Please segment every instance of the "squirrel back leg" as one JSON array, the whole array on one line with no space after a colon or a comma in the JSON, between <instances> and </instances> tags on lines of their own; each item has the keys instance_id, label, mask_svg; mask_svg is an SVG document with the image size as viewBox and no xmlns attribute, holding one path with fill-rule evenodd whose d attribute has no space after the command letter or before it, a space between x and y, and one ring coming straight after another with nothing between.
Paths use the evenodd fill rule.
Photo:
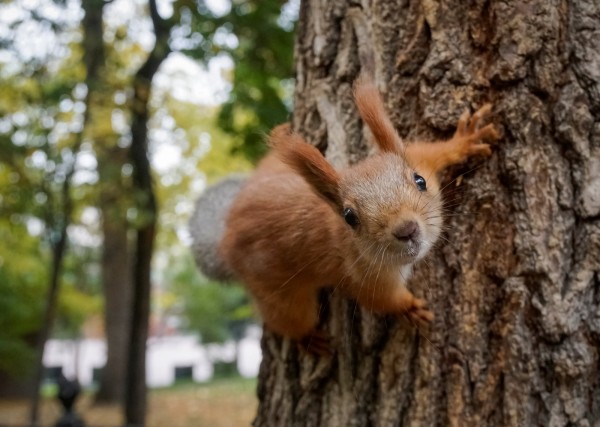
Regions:
<instances>
[{"instance_id":1,"label":"squirrel back leg","mask_svg":"<svg viewBox=\"0 0 600 427\"><path fill-rule=\"evenodd\" d=\"M293 339L302 351L322 356L331 355L329 340L324 332L317 330L319 319L319 304L316 289L297 283L290 283L288 289L277 291L267 295L257 296L256 301L266 327L272 331L286 337Z\"/></svg>"}]
</instances>

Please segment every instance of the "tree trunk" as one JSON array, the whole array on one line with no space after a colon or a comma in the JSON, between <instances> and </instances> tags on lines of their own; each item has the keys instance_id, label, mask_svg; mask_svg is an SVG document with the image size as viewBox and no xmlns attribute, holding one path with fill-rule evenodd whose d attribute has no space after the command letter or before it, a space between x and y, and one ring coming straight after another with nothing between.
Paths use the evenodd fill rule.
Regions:
<instances>
[{"instance_id":1,"label":"tree trunk","mask_svg":"<svg viewBox=\"0 0 600 427\"><path fill-rule=\"evenodd\" d=\"M133 189L138 211L138 224L134 249L133 266L133 297L129 351L128 356L128 376L126 386L125 419L128 425L145 425L146 391L145 376L146 342L148 334L148 321L150 309L151 277L151 267L157 216L157 207L152 183L151 168L148 156L148 131L147 126L150 114L149 107L151 84L153 78L163 60L167 57L170 51L168 42L170 29L167 23L158 14L156 0L149 0L149 8L156 38L155 44L146 61L137 72L133 79L134 97L131 107L132 120L131 129L132 140L130 150L130 155L133 168Z\"/></svg>"},{"instance_id":2,"label":"tree trunk","mask_svg":"<svg viewBox=\"0 0 600 427\"><path fill-rule=\"evenodd\" d=\"M124 195L131 191L121 181L121 169L125 161L126 150L119 147L105 149L99 148L99 173L102 184L100 205L102 212L103 245L102 260L102 281L105 304L105 333L107 349L107 360L102 372L100 386L96 396L96 401L106 403L123 403L127 366L129 337L131 319L132 293L131 264L130 260L128 234L129 229L127 221Z\"/></svg>"},{"instance_id":3,"label":"tree trunk","mask_svg":"<svg viewBox=\"0 0 600 427\"><path fill-rule=\"evenodd\" d=\"M325 152L336 166L354 162L365 156L368 148L352 98L351 84L372 55L377 80L394 124L405 140L449 137L462 111L493 102L494 120L505 133L493 156L450 171L445 181L452 190L445 239L417 269L408 287L427 300L436 317L429 328L418 331L410 324L371 314L336 294L328 295L323 325L335 341L335 357L318 359L298 353L294 345L267 332L263 340L264 357L258 387L260 403L254 426L600 426L600 53L600 5L592 0L554 1L398 1L376 0L359 3L342 0L315 0L302 2L296 53L297 72L294 128Z\"/></svg>"},{"instance_id":4,"label":"tree trunk","mask_svg":"<svg viewBox=\"0 0 600 427\"><path fill-rule=\"evenodd\" d=\"M83 127L75 136L72 151L72 161L66 165L66 174L61 187L59 211L49 213L50 220L45 225L50 235L49 239L52 255L46 303L38 338L35 366L34 385L32 393L29 421L30 426L34 427L38 425L38 414L40 398L39 393L44 370L43 357L46 342L52 331L52 326L56 313L63 263L68 244L68 228L71 222L73 209L73 201L71 197L71 183L76 170L76 159L83 142L83 132L89 121L92 98L101 69L104 63L104 55L102 41L102 0L89 0L83 4L85 12L82 22L84 55L86 66L86 76L85 80L87 91L84 101L85 107L83 115Z\"/></svg>"},{"instance_id":5,"label":"tree trunk","mask_svg":"<svg viewBox=\"0 0 600 427\"><path fill-rule=\"evenodd\" d=\"M102 270L102 283L105 306L104 312L107 359L102 371L99 389L95 397L97 402L108 403L123 403L127 363L130 326L130 316L132 292L127 220L124 200L130 189L125 188L121 175L122 166L126 163L127 150L114 146L114 141L98 139L95 142L100 180L100 199L99 204L102 214L102 227L103 241L101 266ZM85 49L95 53L86 57L88 69L97 69L104 66L105 56L103 41L103 12L104 0L86 0L81 4L86 12L84 26L89 35L85 41ZM99 75L95 82L96 90L100 96L105 95L106 83Z\"/></svg>"},{"instance_id":6,"label":"tree trunk","mask_svg":"<svg viewBox=\"0 0 600 427\"><path fill-rule=\"evenodd\" d=\"M30 427L36 427L38 424L38 414L40 398L40 389L44 371L43 356L46 342L50 335L52 330L52 325L56 315L58 296L60 285L60 279L62 271L64 258L67 247L67 231L70 220L72 209L72 202L70 198L70 183L71 175L64 182L62 188L63 198L61 207L64 211L60 213L62 217L56 231L56 235L55 240L51 242L52 255L52 259L50 267L50 274L45 307L36 347L35 369L30 411Z\"/></svg>"}]
</instances>

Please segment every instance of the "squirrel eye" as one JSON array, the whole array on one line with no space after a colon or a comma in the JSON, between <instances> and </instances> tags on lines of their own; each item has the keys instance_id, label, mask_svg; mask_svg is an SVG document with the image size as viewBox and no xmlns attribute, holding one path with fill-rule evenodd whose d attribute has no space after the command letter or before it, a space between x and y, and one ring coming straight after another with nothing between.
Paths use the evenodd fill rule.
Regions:
<instances>
[{"instance_id":1,"label":"squirrel eye","mask_svg":"<svg viewBox=\"0 0 600 427\"><path fill-rule=\"evenodd\" d=\"M426 180L421 176L416 173L414 173L414 181L417 186L418 190L422 192L427 190L426 184Z\"/></svg>"},{"instance_id":2,"label":"squirrel eye","mask_svg":"<svg viewBox=\"0 0 600 427\"><path fill-rule=\"evenodd\" d=\"M350 226L355 227L360 223L359 219L355 212L350 208L345 208L343 212L343 216L345 220Z\"/></svg>"}]
</instances>

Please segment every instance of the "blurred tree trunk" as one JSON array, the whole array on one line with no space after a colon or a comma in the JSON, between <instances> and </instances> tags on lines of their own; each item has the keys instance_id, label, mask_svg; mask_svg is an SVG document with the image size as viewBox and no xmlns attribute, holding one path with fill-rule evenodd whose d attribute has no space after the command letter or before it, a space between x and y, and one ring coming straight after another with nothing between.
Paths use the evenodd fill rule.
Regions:
<instances>
[{"instance_id":1,"label":"blurred tree trunk","mask_svg":"<svg viewBox=\"0 0 600 427\"><path fill-rule=\"evenodd\" d=\"M38 338L35 370L30 412L30 426L38 426L39 393L44 370L43 359L45 344L52 331L52 325L56 314L58 297L63 263L68 244L68 228L71 222L73 207L73 201L71 197L71 181L76 169L76 159L83 142L85 128L89 121L93 93L104 62L104 54L102 44L102 0L89 0L83 3L85 14L82 21L83 35L84 58L86 67L86 76L85 80L87 91L84 101L85 107L82 130L76 134L74 144L71 148L72 156L71 163L65 166L65 175L61 190L59 205L59 211L50 213L45 225L48 230L50 246L52 253L48 291L46 299L46 305Z\"/></svg>"},{"instance_id":2,"label":"blurred tree trunk","mask_svg":"<svg viewBox=\"0 0 600 427\"><path fill-rule=\"evenodd\" d=\"M34 427L38 425L38 415L40 396L40 389L44 371L43 358L45 344L52 330L52 324L56 315L57 303L64 258L67 247L67 241L68 237L67 232L71 217L72 209L72 202L70 198L70 185L71 173L65 180L62 187L62 198L61 205L62 211L54 214L54 219L55 223L50 235L52 256L51 254L50 277L46 299L46 303L41 326L38 337L37 344L35 365L34 384L32 395L30 413L30 426Z\"/></svg>"},{"instance_id":3,"label":"blurred tree trunk","mask_svg":"<svg viewBox=\"0 0 600 427\"><path fill-rule=\"evenodd\" d=\"M102 283L105 305L104 313L105 319L105 332L107 351L107 359L102 371L99 389L95 397L97 401L105 403L123 403L124 395L130 325L131 296L132 292L127 220L125 199L128 192L122 181L121 170L126 161L127 153L125 149L113 146L112 141L97 138L94 143L98 161L98 169L100 180L100 191L99 206L102 213L102 227L103 241L101 267L102 271ZM96 68L105 65L105 52L103 38L103 12L104 0L84 0L82 5L86 13L83 24L88 35L85 41L85 50L96 53L89 56L89 67ZM94 83L94 90L100 96L107 95L99 87L107 85L100 75Z\"/></svg>"},{"instance_id":4,"label":"blurred tree trunk","mask_svg":"<svg viewBox=\"0 0 600 427\"><path fill-rule=\"evenodd\" d=\"M129 153L133 169L133 189L137 212L137 222L133 261L133 299L128 364L128 376L126 386L125 417L127 424L144 425L146 408L145 360L150 306L151 280L151 267L157 216L157 207L152 183L151 168L148 156L148 131L147 126L150 114L149 105L152 79L162 62L170 54L169 39L170 28L167 22L159 16L155 0L149 0L149 8L156 38L155 44L146 61L137 72L133 79L134 97L131 104L131 115L132 119L131 130L132 139Z\"/></svg>"},{"instance_id":5,"label":"blurred tree trunk","mask_svg":"<svg viewBox=\"0 0 600 427\"><path fill-rule=\"evenodd\" d=\"M297 73L294 126L339 166L366 156L367 147L352 99L351 84L373 54L378 85L400 134L407 139L449 137L461 112L492 102L496 113L492 120L502 126L504 137L489 160L476 160L449 173L445 180L454 188L445 241L419 267L409 286L427 299L436 317L430 328L421 331L393 319L374 316L336 295L329 298L324 324L338 351L330 361L299 354L294 345L267 332L263 340L264 357L258 385L260 404L254 426L600 426L600 126L600 4L591 0L555 1L446 0L349 2L345 0L315 0L302 2L296 52ZM464 179L450 180L464 172Z\"/></svg>"},{"instance_id":6,"label":"blurred tree trunk","mask_svg":"<svg viewBox=\"0 0 600 427\"><path fill-rule=\"evenodd\" d=\"M132 276L128 234L129 228L126 216L127 210L126 200L130 190L122 181L121 170L127 159L128 150L118 147L98 147L99 174L101 183L100 208L102 212L103 247L102 258L102 283L105 302L105 331L107 350L107 360L102 372L100 386L96 396L96 401L106 403L124 403L126 378L132 301Z\"/></svg>"}]
</instances>

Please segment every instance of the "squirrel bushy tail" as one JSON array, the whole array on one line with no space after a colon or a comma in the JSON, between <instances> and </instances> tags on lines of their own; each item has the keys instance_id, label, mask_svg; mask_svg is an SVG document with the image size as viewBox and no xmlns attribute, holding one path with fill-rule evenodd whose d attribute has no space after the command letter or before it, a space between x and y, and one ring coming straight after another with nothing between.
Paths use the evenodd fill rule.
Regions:
<instances>
[{"instance_id":1,"label":"squirrel bushy tail","mask_svg":"<svg viewBox=\"0 0 600 427\"><path fill-rule=\"evenodd\" d=\"M201 272L210 279L223 282L228 282L234 279L233 272L218 255L218 248L225 231L225 223L229 209L246 180L246 176L238 174L233 174L207 188L197 201L191 218L189 222L189 227L192 238L192 244L191 249L197 265Z\"/></svg>"}]
</instances>

